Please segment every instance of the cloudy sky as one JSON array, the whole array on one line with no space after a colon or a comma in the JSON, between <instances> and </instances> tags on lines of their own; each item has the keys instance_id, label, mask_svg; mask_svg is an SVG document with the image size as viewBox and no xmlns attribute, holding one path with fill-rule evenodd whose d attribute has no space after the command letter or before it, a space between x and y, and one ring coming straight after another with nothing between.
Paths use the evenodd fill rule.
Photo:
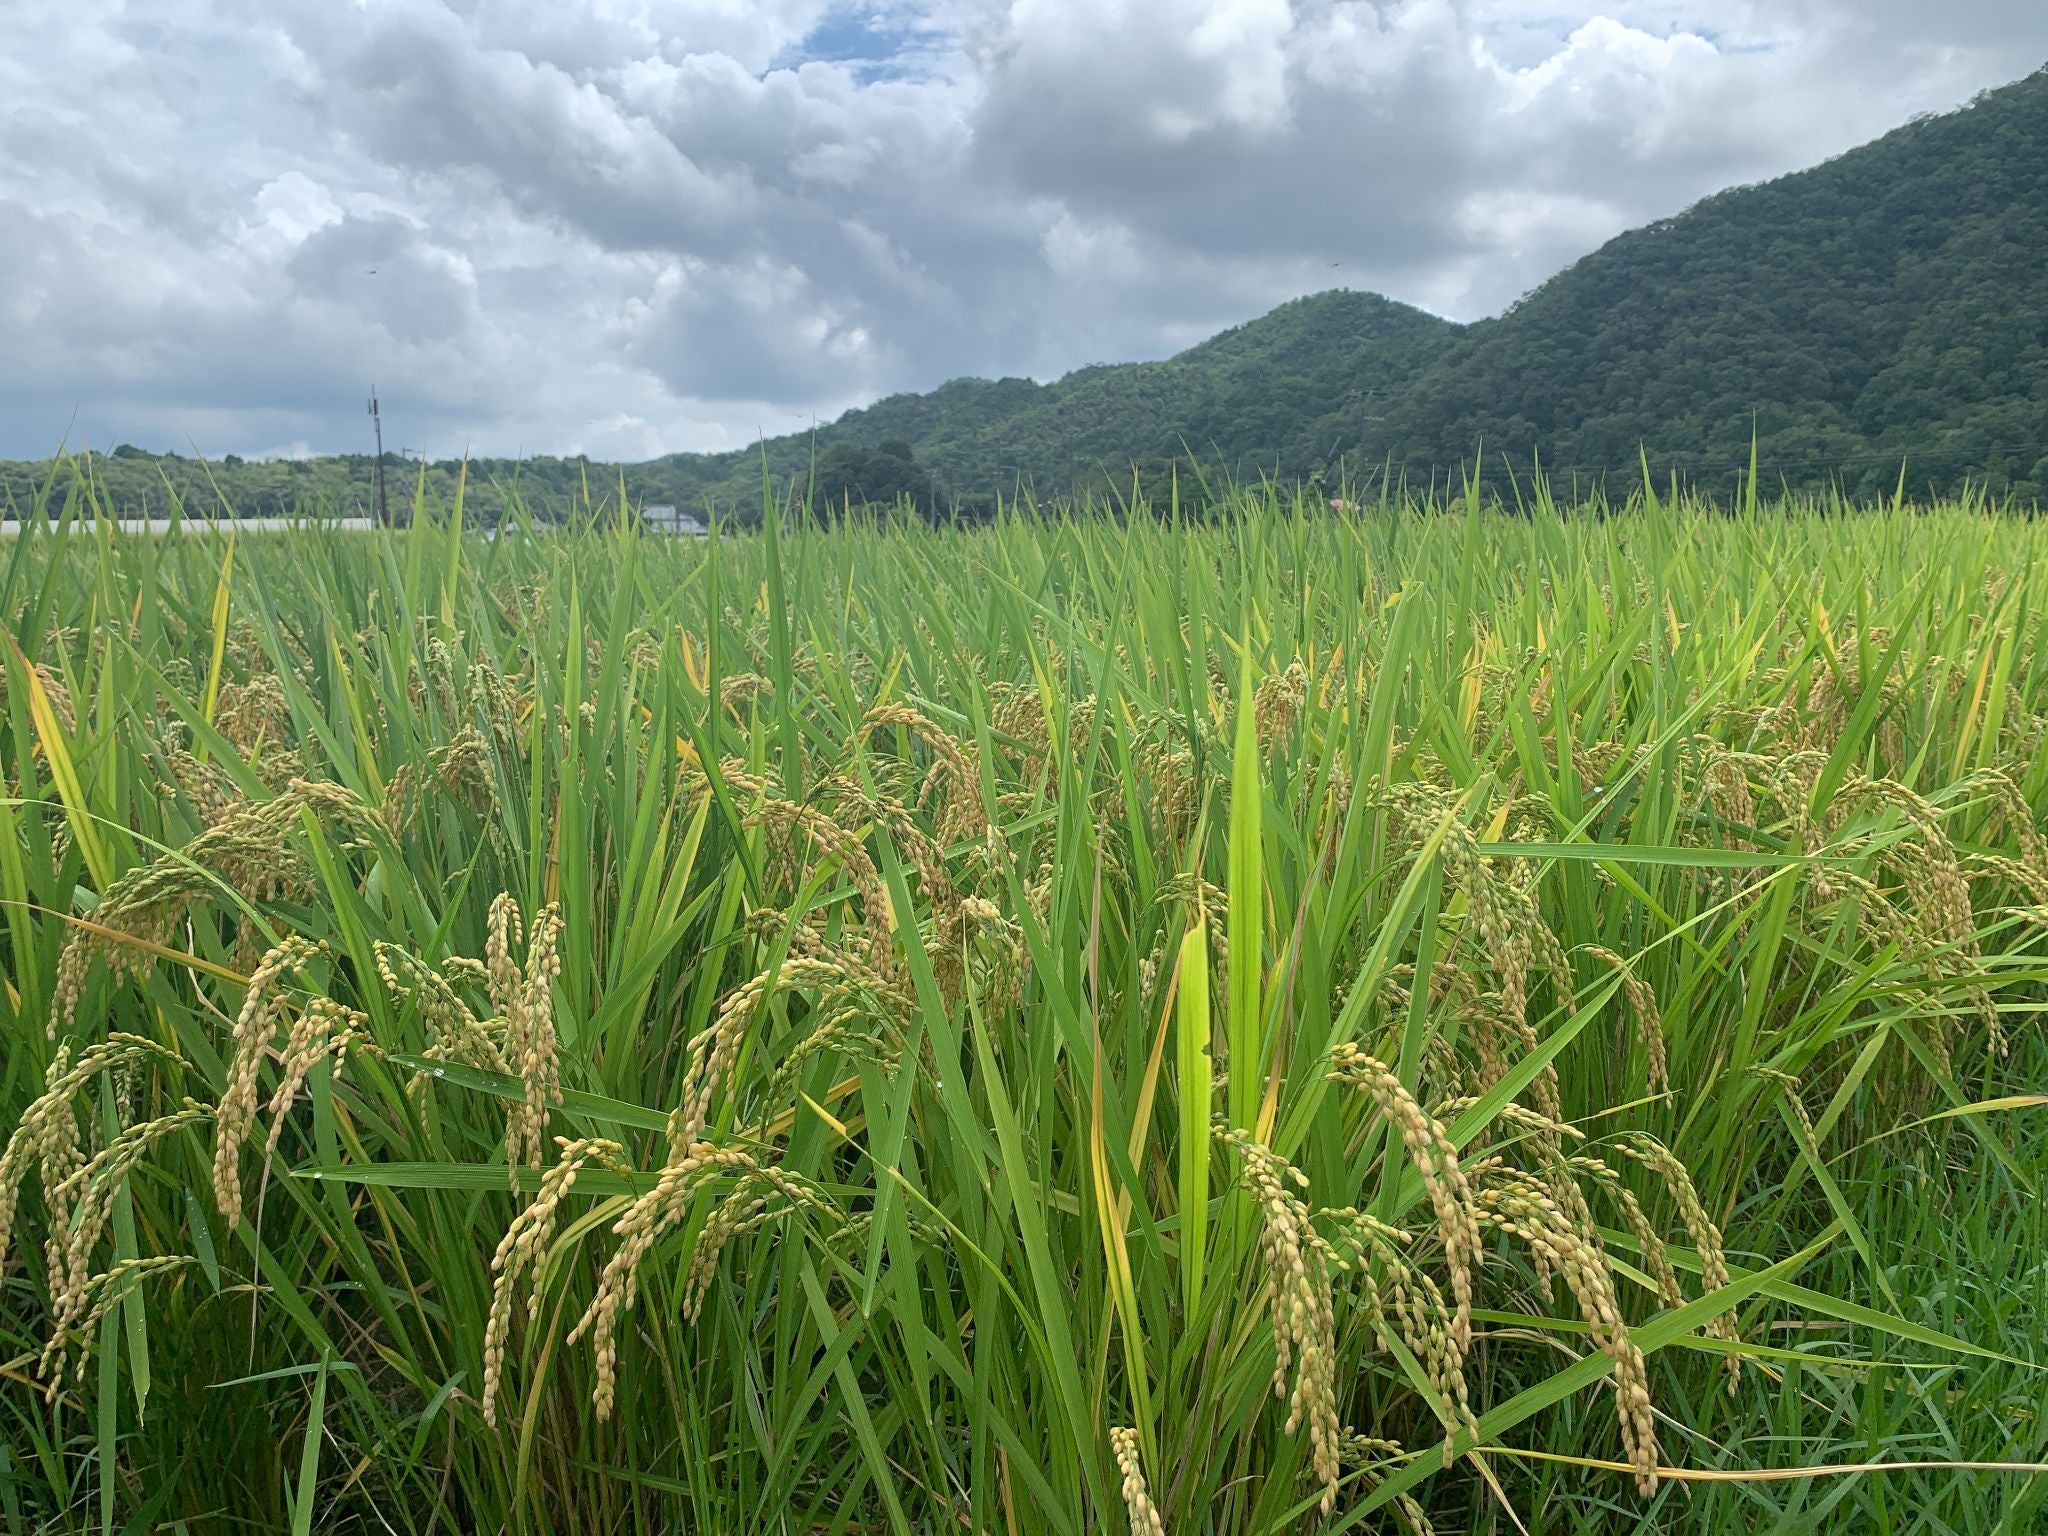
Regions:
<instances>
[{"instance_id":1,"label":"cloudy sky","mask_svg":"<svg viewBox=\"0 0 2048 1536\"><path fill-rule=\"evenodd\" d=\"M1460 320L1487 315L1613 234L1724 187L1800 168L2048 63L2048 4L2027 0L1229 0L6 0L8 41L0 65L0 455L42 456L60 442L259 454L367 448L363 395L379 386L393 446L455 453L584 452L611 458L738 446L890 392L969 373L1052 377L1087 362L1161 356L1293 296L1337 285L1375 289Z\"/></svg>"}]
</instances>

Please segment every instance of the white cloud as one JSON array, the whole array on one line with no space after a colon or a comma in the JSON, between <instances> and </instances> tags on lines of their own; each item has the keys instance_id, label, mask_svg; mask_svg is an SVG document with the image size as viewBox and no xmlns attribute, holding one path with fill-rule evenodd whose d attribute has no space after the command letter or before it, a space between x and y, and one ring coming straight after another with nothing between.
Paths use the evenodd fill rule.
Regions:
<instances>
[{"instance_id":1,"label":"white cloud","mask_svg":"<svg viewBox=\"0 0 2048 1536\"><path fill-rule=\"evenodd\" d=\"M1054 374L1090 361L1159 355L1289 297L1335 284L1376 289L1464 319L1491 312L1621 228L1672 213L1711 190L1804 166L2048 59L2048 12L2034 0L1616 0L1583 9L1533 0L11 0L0 90L0 453L44 453L63 432L207 452L362 447L362 394L375 381L400 439L433 452L587 451L604 456L741 445L882 393L970 372Z\"/></svg>"}]
</instances>

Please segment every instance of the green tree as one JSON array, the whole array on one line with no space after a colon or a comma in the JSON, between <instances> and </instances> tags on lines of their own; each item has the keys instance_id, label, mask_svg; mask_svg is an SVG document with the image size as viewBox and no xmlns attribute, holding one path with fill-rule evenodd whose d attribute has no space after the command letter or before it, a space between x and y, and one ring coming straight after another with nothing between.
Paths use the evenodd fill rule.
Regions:
<instances>
[{"instance_id":1,"label":"green tree","mask_svg":"<svg viewBox=\"0 0 2048 1536\"><path fill-rule=\"evenodd\" d=\"M919 464L909 444L894 439L871 448L848 442L831 443L819 453L811 489L811 506L816 517L829 518L868 506L885 507L908 503L922 515L933 518L943 510L942 498L929 471Z\"/></svg>"}]
</instances>

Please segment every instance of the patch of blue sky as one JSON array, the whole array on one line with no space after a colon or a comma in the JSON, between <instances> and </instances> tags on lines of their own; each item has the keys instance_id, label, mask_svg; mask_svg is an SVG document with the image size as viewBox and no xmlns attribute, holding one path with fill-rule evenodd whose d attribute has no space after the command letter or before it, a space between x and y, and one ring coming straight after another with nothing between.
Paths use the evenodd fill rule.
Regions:
<instances>
[{"instance_id":1,"label":"patch of blue sky","mask_svg":"<svg viewBox=\"0 0 2048 1536\"><path fill-rule=\"evenodd\" d=\"M1697 34L1714 45L1718 52L1729 55L1755 55L1780 51L1786 46L1784 40L1778 38L1762 37L1750 38L1732 37L1716 29L1700 28Z\"/></svg>"},{"instance_id":2,"label":"patch of blue sky","mask_svg":"<svg viewBox=\"0 0 2048 1536\"><path fill-rule=\"evenodd\" d=\"M790 67L813 61L837 63L846 66L863 84L879 80L918 79L932 73L937 57L950 48L951 39L923 18L897 10L855 5L835 7L806 36L775 59L775 67Z\"/></svg>"}]
</instances>

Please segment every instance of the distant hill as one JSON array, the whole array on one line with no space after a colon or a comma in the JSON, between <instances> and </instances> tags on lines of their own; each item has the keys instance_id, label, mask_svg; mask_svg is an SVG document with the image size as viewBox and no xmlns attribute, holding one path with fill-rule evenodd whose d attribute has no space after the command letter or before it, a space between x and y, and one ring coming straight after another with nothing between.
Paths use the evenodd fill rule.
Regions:
<instances>
[{"instance_id":1,"label":"distant hill","mask_svg":"<svg viewBox=\"0 0 2048 1536\"><path fill-rule=\"evenodd\" d=\"M1055 381L958 379L926 394L896 394L820 428L726 455L679 455L621 468L557 459L473 463L472 499L487 517L513 482L543 507L624 484L634 499L758 507L763 447L778 481L805 476L825 450L907 446L946 494L970 506L1027 485L1043 497L1181 466L1234 477L1357 482L1386 468L1417 485L1466 473L1483 447L1485 473L1499 485L1540 458L1559 481L1638 476L1640 462L1731 490L1756 433L1764 480L1805 486L1833 479L1862 494L1894 484L1903 458L1913 487L1951 489L1968 477L2029 501L2048 500L2048 69L1947 114L1924 118L1817 168L1710 198L1679 216L1618 237L1493 318L1463 327L1374 295L1337 290L1294 301L1165 361L1088 367ZM210 465L128 451L96 467L123 510L162 507L167 480L204 506L219 492L244 512L283 512L308 499L368 505L372 458ZM0 465L0 508L22 505L49 466ZM434 465L429 489L445 497L454 466ZM402 465L393 494L408 500L417 466Z\"/></svg>"},{"instance_id":2,"label":"distant hill","mask_svg":"<svg viewBox=\"0 0 2048 1536\"><path fill-rule=\"evenodd\" d=\"M829 435L907 440L942 482L961 490L1008 489L1021 478L1041 488L1061 489L1094 478L1127 484L1132 464L1155 468L1185 454L1243 476L1279 467L1304 473L1329 455L1317 423L1358 389L1361 415L1364 391L1394 389L1414 381L1460 332L1452 323L1375 295L1337 290L1294 301L1163 362L1087 367L1043 387L1026 380L956 381L927 396L895 396L840 418Z\"/></svg>"}]
</instances>

